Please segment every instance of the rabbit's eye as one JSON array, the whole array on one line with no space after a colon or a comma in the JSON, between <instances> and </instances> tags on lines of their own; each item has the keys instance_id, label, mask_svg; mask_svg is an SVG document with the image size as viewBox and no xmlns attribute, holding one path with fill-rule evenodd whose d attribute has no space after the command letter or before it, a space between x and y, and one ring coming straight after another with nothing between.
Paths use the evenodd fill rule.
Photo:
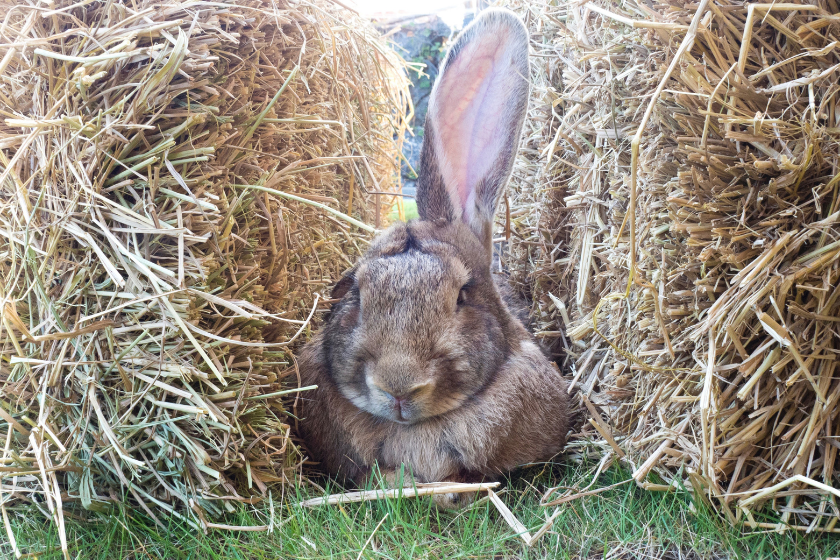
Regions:
<instances>
[{"instance_id":1,"label":"rabbit's eye","mask_svg":"<svg viewBox=\"0 0 840 560\"><path fill-rule=\"evenodd\" d=\"M353 373L353 379L359 383L363 383L365 378L366 365L366 361L361 357L357 357L354 368Z\"/></svg>"},{"instance_id":2,"label":"rabbit's eye","mask_svg":"<svg viewBox=\"0 0 840 560\"><path fill-rule=\"evenodd\" d=\"M467 292L468 286L466 285L460 289L457 299L457 302L456 302L458 306L465 304L467 296Z\"/></svg>"}]
</instances>

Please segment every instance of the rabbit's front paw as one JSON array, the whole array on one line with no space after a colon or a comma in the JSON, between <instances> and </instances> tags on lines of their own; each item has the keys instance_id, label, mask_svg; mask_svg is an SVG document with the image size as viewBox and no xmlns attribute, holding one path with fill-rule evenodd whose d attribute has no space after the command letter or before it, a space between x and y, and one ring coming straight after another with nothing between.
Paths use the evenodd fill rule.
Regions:
<instances>
[{"instance_id":1,"label":"rabbit's front paw","mask_svg":"<svg viewBox=\"0 0 840 560\"><path fill-rule=\"evenodd\" d=\"M448 492L450 493L436 494L433 497L433 501L436 507L440 510L457 510L465 508L472 504L475 500L476 495L474 492L458 493Z\"/></svg>"},{"instance_id":2,"label":"rabbit's front paw","mask_svg":"<svg viewBox=\"0 0 840 560\"><path fill-rule=\"evenodd\" d=\"M382 476L387 487L395 489L398 488L410 488L415 486L416 482L414 478L410 473L403 469L388 469L382 471Z\"/></svg>"}]
</instances>

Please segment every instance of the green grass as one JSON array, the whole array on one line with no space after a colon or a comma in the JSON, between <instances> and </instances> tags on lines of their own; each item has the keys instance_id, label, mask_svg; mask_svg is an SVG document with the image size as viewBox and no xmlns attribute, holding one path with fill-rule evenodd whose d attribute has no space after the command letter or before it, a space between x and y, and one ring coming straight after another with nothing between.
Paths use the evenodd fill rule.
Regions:
<instances>
[{"instance_id":1,"label":"green grass","mask_svg":"<svg viewBox=\"0 0 840 560\"><path fill-rule=\"evenodd\" d=\"M695 512L686 493L650 493L627 484L614 489L565 504L551 531L533 548L526 547L485 499L457 513L438 512L428 499L402 499L305 510L295 505L296 501L318 494L298 489L296 498L274 503L274 533L248 533L213 530L206 536L175 520L163 531L141 511L125 508L110 515L83 512L89 520L68 519L67 530L71 557L80 559L157 558L175 559L382 558L523 558L581 559L585 558L762 559L775 558L812 560L840 556L840 541L837 537L788 533L743 533L726 525L710 511ZM544 513L538 502L545 489L554 486L585 486L591 475L575 466L526 469L507 482L499 496L531 531L541 526ZM55 528L45 528L43 517L27 505L9 509L19 547L44 559L62 558ZM242 507L224 522L235 525L269 525L269 505L257 507ZM601 475L598 487L626 480L628 473L615 468ZM13 558L8 544L0 540L0 558Z\"/></svg>"},{"instance_id":2,"label":"green grass","mask_svg":"<svg viewBox=\"0 0 840 560\"><path fill-rule=\"evenodd\" d=\"M416 201L413 199L405 198L403 204L405 220L408 221L419 217ZM399 220L399 214L396 202L389 213L389 219L391 222L395 222Z\"/></svg>"}]
</instances>

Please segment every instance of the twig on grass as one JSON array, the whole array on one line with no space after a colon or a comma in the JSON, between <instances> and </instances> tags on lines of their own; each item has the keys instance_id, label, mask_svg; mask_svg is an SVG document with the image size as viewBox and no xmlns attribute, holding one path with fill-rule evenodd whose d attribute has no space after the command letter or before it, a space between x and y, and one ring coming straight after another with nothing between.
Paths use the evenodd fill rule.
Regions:
<instances>
[{"instance_id":1,"label":"twig on grass","mask_svg":"<svg viewBox=\"0 0 840 560\"><path fill-rule=\"evenodd\" d=\"M320 506L398 498L399 497L408 498L450 493L464 493L484 491L498 487L500 483L442 483L419 483L414 487L410 487L384 490L380 489L339 493L303 501L297 504L301 507L316 507Z\"/></svg>"}]
</instances>

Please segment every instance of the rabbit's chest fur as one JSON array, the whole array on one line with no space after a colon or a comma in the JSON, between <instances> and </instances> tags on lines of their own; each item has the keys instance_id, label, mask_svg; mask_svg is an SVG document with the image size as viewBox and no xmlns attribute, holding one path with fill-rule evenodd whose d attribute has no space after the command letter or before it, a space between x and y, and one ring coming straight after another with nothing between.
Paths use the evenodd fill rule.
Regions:
<instances>
[{"instance_id":1,"label":"rabbit's chest fur","mask_svg":"<svg viewBox=\"0 0 840 560\"><path fill-rule=\"evenodd\" d=\"M378 463L381 469L394 469L404 464L419 481L438 481L466 476L472 478L495 477L526 462L547 460L561 449L565 440L567 409L566 384L559 373L545 361L538 346L532 340L525 340L483 391L459 408L443 415L412 424L401 424L378 418L357 408L336 389L316 351L305 351L301 357L301 371L308 373L302 383L319 385L319 389L310 394L303 408L303 415L325 415L316 422L303 421L303 431L310 449L326 471L339 473L360 483L370 474L371 466ZM556 422L546 426L546 418L555 418Z\"/></svg>"}]
</instances>

